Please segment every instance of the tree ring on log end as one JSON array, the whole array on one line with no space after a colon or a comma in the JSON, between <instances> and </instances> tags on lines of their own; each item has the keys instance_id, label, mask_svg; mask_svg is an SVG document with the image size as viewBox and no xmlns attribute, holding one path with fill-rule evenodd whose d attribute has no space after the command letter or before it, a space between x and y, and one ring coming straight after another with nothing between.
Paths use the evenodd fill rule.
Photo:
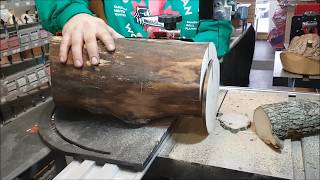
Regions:
<instances>
[{"instance_id":1,"label":"tree ring on log end","mask_svg":"<svg viewBox=\"0 0 320 180\"><path fill-rule=\"evenodd\" d=\"M277 149L282 148L283 146L281 141L273 134L271 124L267 115L261 106L260 106L255 110L254 115L254 123L256 128L255 129L258 136L267 144ZM265 127L263 128L257 128L257 124L259 124L260 122L260 126Z\"/></svg>"}]
</instances>

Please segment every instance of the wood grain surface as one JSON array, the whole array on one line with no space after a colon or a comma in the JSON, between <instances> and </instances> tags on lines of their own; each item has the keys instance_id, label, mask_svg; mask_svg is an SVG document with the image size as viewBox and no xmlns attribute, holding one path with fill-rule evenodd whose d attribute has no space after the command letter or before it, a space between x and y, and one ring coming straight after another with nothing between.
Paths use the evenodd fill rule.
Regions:
<instances>
[{"instance_id":1,"label":"wood grain surface","mask_svg":"<svg viewBox=\"0 0 320 180\"><path fill-rule=\"evenodd\" d=\"M61 106L83 108L99 114L112 114L122 120L130 123L137 124L145 123L151 120L171 116L177 116L183 114L201 116L200 85L202 63L209 60L205 55L209 45L208 43L191 43L176 41L165 40L119 39L115 39L116 51L112 53L106 51L105 46L99 43L99 50L100 62L99 66L91 66L86 50L83 51L84 61L84 67L81 69L74 68L71 54L69 54L68 61L65 65L59 62L59 49L61 37L55 37L51 39L50 48L50 55L52 75L52 94L56 105Z\"/></svg>"}]
</instances>

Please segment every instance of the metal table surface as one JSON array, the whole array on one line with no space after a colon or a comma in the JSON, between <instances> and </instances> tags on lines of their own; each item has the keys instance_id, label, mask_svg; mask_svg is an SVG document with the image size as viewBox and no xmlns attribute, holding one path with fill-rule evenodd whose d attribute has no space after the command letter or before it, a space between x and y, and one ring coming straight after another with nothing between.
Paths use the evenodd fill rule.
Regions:
<instances>
[{"instance_id":1,"label":"metal table surface","mask_svg":"<svg viewBox=\"0 0 320 180\"><path fill-rule=\"evenodd\" d=\"M217 121L217 126L213 133L207 136L198 124L192 121L193 117L184 117L179 120L166 146L149 170L155 174L161 176L165 175L169 177L180 179L210 179L214 178L261 179L267 178L292 179L320 179L320 146L320 136L313 136L304 138L299 141L292 141L288 139L284 141L284 147L281 152L275 151L259 139L255 132L253 126L249 129L235 133L225 130ZM290 98L307 98L315 100L320 100L320 94L309 94L282 92L244 89L232 89L228 88L220 91L220 100L221 104L219 112L223 114L230 113L239 113L245 115L252 121L254 109L263 104L273 103L290 100Z\"/></svg>"},{"instance_id":2,"label":"metal table surface","mask_svg":"<svg viewBox=\"0 0 320 180\"><path fill-rule=\"evenodd\" d=\"M252 128L235 134L222 128L218 123L214 132L207 136L201 127L193 121L193 117L182 117L177 124L171 136L166 142L158 155L146 173L146 178L155 176L176 178L177 179L209 179L216 178L263 179L273 178L284 179L319 179L320 166L319 143L320 143L319 136L315 136L304 138L300 141L296 141L284 140L284 149L280 152L275 151L261 141L254 132ZM20 117L23 121L14 121L22 123L13 123L1 128L1 153L6 152L5 154L1 154L1 166L2 177L14 177L26 169L22 167L30 166L38 161L51 151L44 146L37 135L33 134L25 134L26 129L32 127L32 123L37 122L37 117L40 117L41 113L48 113L49 116L52 111L53 103L50 101L34 109L35 110ZM246 115L252 120L253 110L258 106L265 103L270 103L288 100L288 95L293 93L284 92L266 91L231 88L221 88L219 95L220 113L236 112ZM80 170L84 168L98 170L104 167L104 166L95 165L94 162L84 161L80 166L77 162L72 163ZM297 93L295 98L303 98L320 99L319 94L303 94ZM137 175L141 179L141 171L134 174L126 171L122 171L121 175L129 173L131 178ZM86 175L91 176L93 171L86 171ZM118 168L114 167L112 172L116 172ZM105 165L107 170L110 165ZM80 172L71 170L70 172ZM107 171L98 171L104 173ZM5 147L8 143L9 147ZM7 173L3 176L3 172Z\"/></svg>"},{"instance_id":3,"label":"metal table surface","mask_svg":"<svg viewBox=\"0 0 320 180\"><path fill-rule=\"evenodd\" d=\"M42 143L37 133L31 133L30 131L32 127L38 123L41 117L45 116L49 116L52 112L54 105L51 97L44 102L33 108L29 111L22 113L11 122L1 127L1 179L10 179L14 178L38 162L45 157L50 153L50 149Z\"/></svg>"}]
</instances>

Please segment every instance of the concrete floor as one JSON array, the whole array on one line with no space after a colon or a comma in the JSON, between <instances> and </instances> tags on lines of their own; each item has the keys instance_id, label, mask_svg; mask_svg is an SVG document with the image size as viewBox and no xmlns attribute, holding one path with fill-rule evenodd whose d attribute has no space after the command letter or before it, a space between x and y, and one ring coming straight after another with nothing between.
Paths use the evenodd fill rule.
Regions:
<instances>
[{"instance_id":1,"label":"concrete floor","mask_svg":"<svg viewBox=\"0 0 320 180\"><path fill-rule=\"evenodd\" d=\"M274 56L275 52L271 46L267 41L256 41L254 57L253 56L252 69L250 75L250 84L249 86L253 88L264 89L268 89L272 88L273 70L274 60Z\"/></svg>"},{"instance_id":2,"label":"concrete floor","mask_svg":"<svg viewBox=\"0 0 320 180\"><path fill-rule=\"evenodd\" d=\"M271 46L269 42L260 40L257 40L255 46L255 51L254 58L253 56L254 61L273 61L274 57L275 51Z\"/></svg>"}]
</instances>

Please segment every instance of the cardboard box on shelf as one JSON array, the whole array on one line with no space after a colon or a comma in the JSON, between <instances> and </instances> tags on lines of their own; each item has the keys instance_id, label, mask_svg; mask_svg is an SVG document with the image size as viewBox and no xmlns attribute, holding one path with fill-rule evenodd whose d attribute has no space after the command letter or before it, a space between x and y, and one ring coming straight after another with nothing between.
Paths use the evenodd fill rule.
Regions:
<instances>
[{"instance_id":1,"label":"cardboard box on shelf","mask_svg":"<svg viewBox=\"0 0 320 180\"><path fill-rule=\"evenodd\" d=\"M13 54L11 55L12 59L12 63L14 63L12 64L17 63L22 61L21 55L20 57L20 53L15 53L17 54Z\"/></svg>"},{"instance_id":2,"label":"cardboard box on shelf","mask_svg":"<svg viewBox=\"0 0 320 180\"><path fill-rule=\"evenodd\" d=\"M9 59L8 61L8 57L1 57L0 61L0 65L10 64Z\"/></svg>"},{"instance_id":3,"label":"cardboard box on shelf","mask_svg":"<svg viewBox=\"0 0 320 180\"><path fill-rule=\"evenodd\" d=\"M32 50L27 50L22 52L21 53L21 57L24 59L28 59L33 58Z\"/></svg>"},{"instance_id":4,"label":"cardboard box on shelf","mask_svg":"<svg viewBox=\"0 0 320 180\"><path fill-rule=\"evenodd\" d=\"M34 57L37 57L42 55L43 53L42 52L42 48L40 47L36 47L32 49L32 50Z\"/></svg>"}]
</instances>

